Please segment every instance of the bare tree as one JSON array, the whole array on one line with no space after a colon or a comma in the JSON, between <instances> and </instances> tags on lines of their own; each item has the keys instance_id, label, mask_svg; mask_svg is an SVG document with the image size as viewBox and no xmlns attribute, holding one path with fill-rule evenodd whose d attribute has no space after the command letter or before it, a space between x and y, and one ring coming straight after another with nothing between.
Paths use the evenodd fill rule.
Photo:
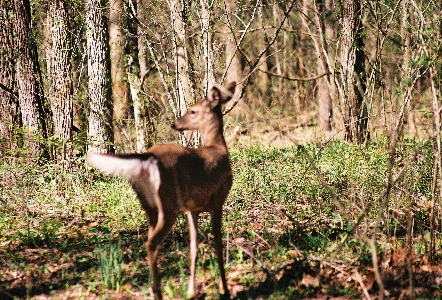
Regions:
<instances>
[{"instance_id":1,"label":"bare tree","mask_svg":"<svg viewBox=\"0 0 442 300\"><path fill-rule=\"evenodd\" d=\"M242 64L240 58L240 53L236 43L238 43L237 38L238 29L235 25L238 21L236 16L237 8L234 0L225 0L226 22L226 31L224 39L225 40L226 70L226 81L230 82L234 81L238 83L238 86L235 92L234 98L238 98L241 93L242 87L241 78L243 74L243 69ZM266 75L263 76L267 77Z\"/></svg>"},{"instance_id":2,"label":"bare tree","mask_svg":"<svg viewBox=\"0 0 442 300\"><path fill-rule=\"evenodd\" d=\"M86 10L87 41L88 63L88 72L89 106L90 104L89 113L88 139L89 143L88 151L100 153L113 151L113 139L111 130L112 118L112 96L110 66L110 57L108 27L106 15L106 1L102 0L88 0Z\"/></svg>"},{"instance_id":3,"label":"bare tree","mask_svg":"<svg viewBox=\"0 0 442 300\"><path fill-rule=\"evenodd\" d=\"M195 99L197 87L207 88L216 79L221 83L226 79L239 82L238 94L234 96L233 105L225 111L230 111L242 96L245 89L242 83L249 80L251 74L258 70L260 61L265 61L264 55L274 43L295 2L293 1L283 7L283 16L278 25L273 31L264 50L259 52L256 59L248 60L244 54L243 43L260 5L260 0L253 6L248 23L244 22L237 13L237 9L232 1L219 4L215 2L190 2L174 0L167 1L167 7L160 6L160 14L154 12L159 6L152 7L150 4L146 14L150 17L145 18L133 9L129 11L132 17L139 23L138 30L138 43L140 70L139 78L144 80L145 72L141 71L144 65L141 59L146 55L142 48L143 46L147 52L147 57L153 68L150 77L158 76L164 88L169 107L171 107L175 116L180 116ZM221 19L227 21L219 27L224 31L223 35L218 35L212 30L217 27L215 21ZM249 64L250 73L243 79L241 57ZM189 136L180 136L181 144L187 144ZM226 55L220 54L221 44L226 45ZM193 141L197 146L198 136L194 135ZM228 16L227 19L219 15L220 11ZM134 88L132 95L138 94L138 88ZM159 21L172 22L166 26ZM169 17L164 13L164 9L168 9ZM221 66L225 68L221 75ZM201 83L195 78L202 78ZM136 87L139 82L130 86ZM128 2L133 5L133 0Z\"/></svg>"},{"instance_id":4,"label":"bare tree","mask_svg":"<svg viewBox=\"0 0 442 300\"><path fill-rule=\"evenodd\" d=\"M0 107L3 109L0 109L0 156L4 157L7 149L12 149L16 144L13 138L14 128L19 127L19 114L18 95L15 78L15 61L13 35L13 16L12 12L13 6L12 0L3 0L0 5L0 67L2 71L0 73Z\"/></svg>"},{"instance_id":5,"label":"bare tree","mask_svg":"<svg viewBox=\"0 0 442 300\"><path fill-rule=\"evenodd\" d=\"M330 54L327 39L327 32L329 32L330 22L331 21L321 16L330 14L331 8L330 1L314 0L315 1L305 0L303 2L303 16L302 21L309 34L312 39L316 55L316 68L318 75L325 75L316 79L316 84L318 107L318 125L321 131L330 131L332 127L333 110L332 101L335 95L335 91L332 66L330 64ZM312 16L309 12L313 12Z\"/></svg>"},{"instance_id":6,"label":"bare tree","mask_svg":"<svg viewBox=\"0 0 442 300\"><path fill-rule=\"evenodd\" d=\"M411 11L409 5L402 5L402 30L401 35L403 38L403 45L404 49L403 62L402 64L404 79L408 81L412 71L411 69L412 49L412 40L411 27L415 24L411 24L411 17L410 15ZM413 101L408 101L408 124L409 134L411 138L414 138L416 134L416 129L414 108Z\"/></svg>"},{"instance_id":7,"label":"bare tree","mask_svg":"<svg viewBox=\"0 0 442 300\"><path fill-rule=\"evenodd\" d=\"M73 103L71 91L72 86L71 69L71 42L70 31L68 21L68 11L67 2L60 0L49 1L48 26L48 36L50 45L46 52L47 60L47 71L49 86L48 99L50 103L53 117L53 134L64 145L71 137L73 118ZM63 159L64 151L62 148L57 151L57 159Z\"/></svg>"},{"instance_id":8,"label":"bare tree","mask_svg":"<svg viewBox=\"0 0 442 300\"><path fill-rule=\"evenodd\" d=\"M167 14L167 20L172 21L167 26L167 32L157 20L157 15L148 20L144 16L136 14L135 10L130 11L133 18L135 18L139 24L138 29L138 35L139 49L138 54L140 65L140 76L138 84L142 84L145 78L147 71L146 51L150 62L153 64L166 91L167 98L175 116L179 117L187 110L187 106L195 99L195 80L193 76L191 55L189 51L196 47L195 41L189 43L188 33L189 27L190 2L175 0L167 1L167 7L160 6L163 9L168 9ZM181 145L187 145L190 141L190 132L179 135ZM143 11L145 6L143 1L138 1L138 12ZM196 146L199 140L199 135L195 134L193 139ZM153 32L152 28L158 29L160 32Z\"/></svg>"},{"instance_id":9,"label":"bare tree","mask_svg":"<svg viewBox=\"0 0 442 300\"><path fill-rule=\"evenodd\" d=\"M112 86L113 108L113 117L114 139L117 146L123 143L123 133L120 131L124 130L124 124L123 119L127 117L129 106L129 102L128 85L126 79L125 61L124 54L126 40L124 30L124 6L122 0L114 0L110 2L109 23L109 40L110 48L111 70Z\"/></svg>"},{"instance_id":10,"label":"bare tree","mask_svg":"<svg viewBox=\"0 0 442 300\"><path fill-rule=\"evenodd\" d=\"M133 104L134 110L136 145L137 152L143 152L154 143L153 136L153 132L154 130L153 125L150 121L148 112L150 108L144 100L143 92L145 87L144 83L145 79L148 74L148 67L147 50L145 38L147 38L143 34L143 29L141 24L147 24L146 15L146 1L138 0L136 6L136 13L137 17L140 22L137 26L137 37L138 47L137 51L139 67L139 75L132 69L128 71L128 76Z\"/></svg>"},{"instance_id":11,"label":"bare tree","mask_svg":"<svg viewBox=\"0 0 442 300\"><path fill-rule=\"evenodd\" d=\"M345 130L345 139L351 141L356 140L363 141L369 138L368 127L368 112L364 101L365 87L365 66L363 52L362 26L361 19L362 13L360 0L344 0L342 4L341 19L341 23L342 31L340 43L340 72L337 84L338 88L341 108L343 114Z\"/></svg>"},{"instance_id":12,"label":"bare tree","mask_svg":"<svg viewBox=\"0 0 442 300\"><path fill-rule=\"evenodd\" d=\"M212 28L213 24L212 17L212 13L214 2L200 0L201 12L201 20L200 18L201 26L201 44L204 61L204 73L203 90L203 94L207 94L210 88L214 85L215 81L214 66L213 39L213 32Z\"/></svg>"},{"instance_id":13,"label":"bare tree","mask_svg":"<svg viewBox=\"0 0 442 300\"><path fill-rule=\"evenodd\" d=\"M31 161L38 156L38 152L42 149L42 145L35 137L36 133L46 138L46 127L43 120L42 91L36 73L38 60L36 51L32 46L32 42L30 39L30 4L29 0L14 0L14 7L15 18L13 28L16 35L17 58L16 63L16 76L19 94L18 95L18 100L20 107L22 121L26 134L26 144L29 148L28 160Z\"/></svg>"},{"instance_id":14,"label":"bare tree","mask_svg":"<svg viewBox=\"0 0 442 300\"><path fill-rule=\"evenodd\" d=\"M173 44L174 46L176 86L178 92L176 97L178 112L177 118L187 112L188 102L195 98L195 82L193 77L191 77L190 57L187 48L188 42L188 38L187 34L188 28L187 20L189 16L189 7L190 3L180 0L168 0L168 2L173 29ZM190 135L180 134L180 141L182 145L188 144ZM198 144L198 139L196 139L196 143Z\"/></svg>"},{"instance_id":15,"label":"bare tree","mask_svg":"<svg viewBox=\"0 0 442 300\"><path fill-rule=\"evenodd\" d=\"M134 126L136 141L136 151L139 153L145 152L148 148L154 144L154 125L151 121L149 113L152 109L146 99L146 81L149 71L148 48L149 42L145 30L147 29L149 8L147 0L128 1L128 5L129 12L136 21L136 28L132 29L137 38L137 51L130 57L126 71L130 92L131 98L133 105Z\"/></svg>"}]
</instances>

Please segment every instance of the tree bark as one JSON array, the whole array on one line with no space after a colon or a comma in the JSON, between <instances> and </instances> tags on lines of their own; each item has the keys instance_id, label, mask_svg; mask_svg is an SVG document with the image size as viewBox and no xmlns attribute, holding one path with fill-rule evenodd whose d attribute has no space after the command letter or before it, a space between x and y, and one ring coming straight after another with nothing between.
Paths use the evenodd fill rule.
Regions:
<instances>
[{"instance_id":1,"label":"tree bark","mask_svg":"<svg viewBox=\"0 0 442 300\"><path fill-rule=\"evenodd\" d=\"M136 139L136 152L141 153L145 152L147 150L146 141L146 137L145 133L146 129L144 115L145 110L139 94L141 89L142 82L141 78L134 73L129 70L127 74L130 88L131 96L133 102L134 118L135 131Z\"/></svg>"},{"instance_id":2,"label":"tree bark","mask_svg":"<svg viewBox=\"0 0 442 300\"><path fill-rule=\"evenodd\" d=\"M210 88L214 85L215 81L214 70L213 63L214 65L213 44L212 21L212 12L213 6L210 6L209 3L214 3L203 0L200 0L201 10L202 43L204 64L204 75L203 88L204 94L207 94Z\"/></svg>"},{"instance_id":3,"label":"tree bark","mask_svg":"<svg viewBox=\"0 0 442 300\"><path fill-rule=\"evenodd\" d=\"M362 31L361 16L362 14L360 0L344 0L342 10L342 31L341 42L340 65L341 63L340 82L341 86L340 93L340 101L344 117L345 135L345 139L349 141L357 140L361 142L369 138L368 125L368 115L366 106L364 102L365 84L365 66L363 54L363 41L361 35Z\"/></svg>"},{"instance_id":4,"label":"tree bark","mask_svg":"<svg viewBox=\"0 0 442 300\"><path fill-rule=\"evenodd\" d=\"M226 31L229 34L225 37L226 45L226 68L228 68L226 77L228 82L234 81L238 82L243 71L242 65L239 58L238 51L235 54L236 48L236 43L234 39L237 34L234 27L228 27ZM257 73L255 83L260 93L261 101L268 106L271 104L273 94L272 83L272 79L267 73L271 68L270 60L265 58L270 55L269 49L260 59L259 65L260 72ZM264 11L263 7L259 7L257 15L257 23L264 28L265 28L265 20ZM237 9L234 1L231 0L226 3L227 9L227 13L237 13ZM268 29L264 29L260 42L264 45L269 44L269 39L266 30ZM236 23L234 18L230 15L227 15L228 21L228 25L231 26ZM247 103L254 105L258 104Z\"/></svg>"},{"instance_id":5,"label":"tree bark","mask_svg":"<svg viewBox=\"0 0 442 300\"><path fill-rule=\"evenodd\" d=\"M188 45L187 36L187 27L186 23L187 17L186 5L188 5L187 1L175 0L168 1L174 32L174 45L175 49L174 53L175 57L176 85L178 92L176 101L176 105L178 109L179 115L178 117L184 114L187 110L188 104L195 99L194 86L194 82L192 79L190 72L190 66L188 53L186 45ZM179 137L181 145L185 145L189 144L191 135L187 133L184 134L180 133ZM195 144L198 144L198 138L195 139Z\"/></svg>"},{"instance_id":6,"label":"tree bark","mask_svg":"<svg viewBox=\"0 0 442 300\"><path fill-rule=\"evenodd\" d=\"M412 22L410 15L411 11L410 8L406 3L402 7L402 30L401 35L403 38L404 52L402 65L402 69L403 75L402 77L404 81L408 81L413 76L411 68L412 52L412 41L411 28L416 25L410 23ZM419 97L421 96L416 94L413 98L412 96L408 104L408 112L407 116L409 135L411 139L415 138L416 134L415 113L414 109Z\"/></svg>"},{"instance_id":7,"label":"tree bark","mask_svg":"<svg viewBox=\"0 0 442 300\"><path fill-rule=\"evenodd\" d=\"M149 68L148 69L149 62L147 58L148 56L148 51L146 43L146 37L143 26L147 23L146 17L147 13L146 10L147 0L137 0L137 14L138 20L144 25L138 24L137 29L138 52L139 74L135 74L131 72L134 80L131 80L131 76L128 73L128 77L131 81L130 86L134 109L134 113L136 136L136 147L138 152L143 152L148 148L154 144L155 140L154 135L155 127L150 117L150 112L153 110L150 102L146 101L145 97L146 93L139 95L138 93L140 90L146 92L147 86L144 79L148 76ZM134 83L138 82L138 86Z\"/></svg>"},{"instance_id":8,"label":"tree bark","mask_svg":"<svg viewBox=\"0 0 442 300\"><path fill-rule=\"evenodd\" d=\"M328 21L326 17L330 9L329 5L320 0L308 1L310 0L304 0L303 12L306 17L312 9L309 6L314 8L314 15L312 18L314 25L315 31L310 34L315 48L316 56L316 69L318 75L328 73L330 68L326 55L329 54L326 40L327 36L326 31L326 25ZM332 103L334 92L333 75L327 75L321 77L316 80L316 84L318 107L318 126L321 131L330 131L332 127L333 108ZM310 26L305 18L302 18L304 25L310 33L311 31Z\"/></svg>"},{"instance_id":9,"label":"tree bark","mask_svg":"<svg viewBox=\"0 0 442 300\"><path fill-rule=\"evenodd\" d=\"M5 157L7 150L15 148L16 144L16 140L13 139L14 129L20 126L20 120L18 100L18 95L15 77L15 66L13 32L13 13L12 15L13 5L11 0L4 0L0 5L0 65L2 70L0 74L0 157Z\"/></svg>"},{"instance_id":10,"label":"tree bark","mask_svg":"<svg viewBox=\"0 0 442 300\"><path fill-rule=\"evenodd\" d=\"M128 85L125 78L126 74L124 57L125 41L125 36L123 31L124 19L124 6L122 0L112 0L110 6L109 38L110 50L112 86L113 108L114 138L116 145L123 144L122 138L123 134L122 132L125 128L123 120L127 118L129 102Z\"/></svg>"},{"instance_id":11,"label":"tree bark","mask_svg":"<svg viewBox=\"0 0 442 300\"><path fill-rule=\"evenodd\" d=\"M113 138L111 130L112 118L112 96L110 66L110 57L108 27L107 20L105 16L105 7L106 1L102 0L88 0L86 10L87 41L88 61L88 74L89 104L88 143L89 141L88 152L95 152L100 153L113 152Z\"/></svg>"},{"instance_id":12,"label":"tree bark","mask_svg":"<svg viewBox=\"0 0 442 300\"><path fill-rule=\"evenodd\" d=\"M321 54L318 58L317 70L319 75L320 74L330 73L329 74L319 79L317 83L321 88L320 92L318 89L318 96L319 126L321 130L328 131L332 130L333 122L333 100L336 100L336 92L333 74L331 72L331 67L329 64L331 50L329 46L328 46L333 37L333 32L331 16L332 14L332 5L330 0L318 2L321 7L321 12L324 16L320 24L322 48ZM329 59L325 56L327 55Z\"/></svg>"},{"instance_id":13,"label":"tree bark","mask_svg":"<svg viewBox=\"0 0 442 300\"><path fill-rule=\"evenodd\" d=\"M189 59L186 47L187 43L187 32L185 23L187 18L184 5L186 4L179 0L173 0L169 2L173 26L174 28L175 61L176 65L176 81L178 90L180 114L184 114L187 109L187 105L186 100L191 102L194 97L194 90L192 81L190 75Z\"/></svg>"},{"instance_id":14,"label":"tree bark","mask_svg":"<svg viewBox=\"0 0 442 300\"><path fill-rule=\"evenodd\" d=\"M71 43L70 30L68 22L68 13L65 1L57 0L49 2L48 31L48 35L50 47L47 50L47 72L49 84L49 91L48 98L51 107L53 119L53 135L64 145L71 137L73 117L73 103L71 89L72 89L71 66ZM55 151L57 159L64 159L64 147Z\"/></svg>"},{"instance_id":15,"label":"tree bark","mask_svg":"<svg viewBox=\"0 0 442 300\"><path fill-rule=\"evenodd\" d=\"M32 161L38 156L42 146L36 137L36 134L46 138L46 127L43 120L42 91L39 85L35 71L37 69L35 65L38 61L36 52L32 45L29 32L30 28L30 5L29 0L14 0L14 7L15 18L14 23L14 32L16 36L17 57L16 66L16 77L19 91L18 100L20 107L22 122L26 136L25 146L29 148L28 161Z\"/></svg>"},{"instance_id":16,"label":"tree bark","mask_svg":"<svg viewBox=\"0 0 442 300\"><path fill-rule=\"evenodd\" d=\"M228 24L228 28L226 28L227 34L225 38L226 51L226 65L227 71L226 78L226 82L230 82L234 81L237 82L237 86L235 92L234 98L236 98L241 94L242 86L240 82L241 77L243 70L236 43L234 37L237 33L233 26L235 22L230 14L236 11L236 6L235 1L231 0L227 0L226 3ZM263 75L267 78L269 76Z\"/></svg>"}]
</instances>

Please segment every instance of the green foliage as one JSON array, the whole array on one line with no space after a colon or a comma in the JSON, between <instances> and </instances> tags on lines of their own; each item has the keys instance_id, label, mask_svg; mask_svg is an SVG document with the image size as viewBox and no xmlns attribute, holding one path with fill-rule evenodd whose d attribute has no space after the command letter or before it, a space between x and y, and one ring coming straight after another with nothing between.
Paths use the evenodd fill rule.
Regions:
<instances>
[{"instance_id":1,"label":"green foliage","mask_svg":"<svg viewBox=\"0 0 442 300\"><path fill-rule=\"evenodd\" d=\"M351 286L345 286L337 285L339 286L334 286L327 289L327 293L332 296L344 296L350 299L359 299L360 297L360 293L355 287Z\"/></svg>"},{"instance_id":2,"label":"green foliage","mask_svg":"<svg viewBox=\"0 0 442 300\"><path fill-rule=\"evenodd\" d=\"M118 239L116 243L115 243L110 240L105 244L100 243L95 251L98 257L98 267L100 274L101 278L101 282L109 289L118 290L122 286L123 280L122 273L123 265L123 252L122 248L121 239Z\"/></svg>"}]
</instances>

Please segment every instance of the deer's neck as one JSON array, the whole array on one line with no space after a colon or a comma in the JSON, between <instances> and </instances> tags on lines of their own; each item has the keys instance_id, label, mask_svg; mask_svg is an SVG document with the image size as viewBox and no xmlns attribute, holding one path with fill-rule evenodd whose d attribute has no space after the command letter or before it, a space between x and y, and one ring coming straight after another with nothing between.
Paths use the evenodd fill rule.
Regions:
<instances>
[{"instance_id":1,"label":"deer's neck","mask_svg":"<svg viewBox=\"0 0 442 300\"><path fill-rule=\"evenodd\" d=\"M222 122L218 122L205 127L204 129L200 131L201 133L205 148L206 147L214 146L221 147L227 149L226 143L223 134L223 126Z\"/></svg>"}]
</instances>

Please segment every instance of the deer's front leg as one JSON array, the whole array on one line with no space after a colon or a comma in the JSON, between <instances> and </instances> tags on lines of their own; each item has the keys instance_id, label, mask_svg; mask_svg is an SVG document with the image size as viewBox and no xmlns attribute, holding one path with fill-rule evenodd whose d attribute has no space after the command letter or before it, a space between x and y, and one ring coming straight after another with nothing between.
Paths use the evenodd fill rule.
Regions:
<instances>
[{"instance_id":1,"label":"deer's front leg","mask_svg":"<svg viewBox=\"0 0 442 300\"><path fill-rule=\"evenodd\" d=\"M198 253L197 229L198 225L198 212L192 212L188 211L187 216L189 225L190 243L190 253L191 257L190 266L190 273L188 289L187 295L188 299L196 297L195 288L195 280L196 264Z\"/></svg>"}]
</instances>

